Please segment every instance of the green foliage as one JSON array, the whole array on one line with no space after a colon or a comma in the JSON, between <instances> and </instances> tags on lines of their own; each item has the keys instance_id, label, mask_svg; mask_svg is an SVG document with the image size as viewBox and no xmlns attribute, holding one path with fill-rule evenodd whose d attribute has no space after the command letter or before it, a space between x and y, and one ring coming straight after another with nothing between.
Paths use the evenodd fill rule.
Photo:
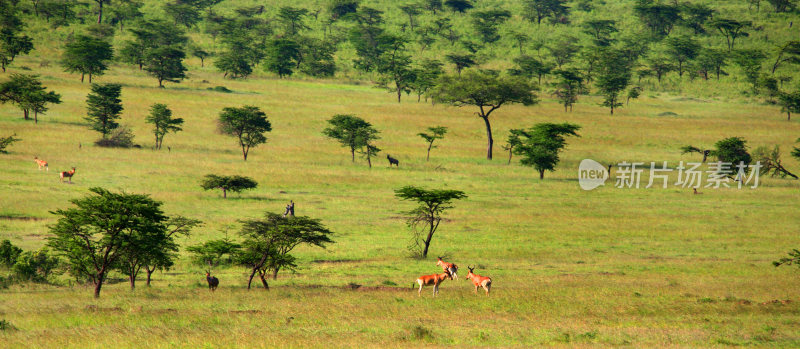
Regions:
<instances>
[{"instance_id":1,"label":"green foliage","mask_svg":"<svg viewBox=\"0 0 800 349\"><path fill-rule=\"evenodd\" d=\"M738 50L735 54L735 62L743 71L747 81L751 83L753 93L757 93L762 72L762 63L766 57L764 53L759 50Z\"/></svg>"},{"instance_id":2,"label":"green foliage","mask_svg":"<svg viewBox=\"0 0 800 349\"><path fill-rule=\"evenodd\" d=\"M674 26L681 18L679 9L677 3L673 4L663 4L654 0L639 0L634 7L634 12L646 27L650 29L652 34L658 36L662 37L670 34Z\"/></svg>"},{"instance_id":3,"label":"green foliage","mask_svg":"<svg viewBox=\"0 0 800 349\"><path fill-rule=\"evenodd\" d=\"M25 251L20 253L17 257L12 269L13 274L16 279L21 281L44 282L48 282L48 277L56 271L60 264L59 258L50 254L47 248L43 248L37 251Z\"/></svg>"},{"instance_id":4,"label":"green foliage","mask_svg":"<svg viewBox=\"0 0 800 349\"><path fill-rule=\"evenodd\" d=\"M424 139L428 144L426 161L429 161L430 150L437 147L433 145L435 140L444 138L444 136L447 132L447 127L441 126L437 126L435 127L429 127L428 130L431 133L418 133L418 135Z\"/></svg>"},{"instance_id":5,"label":"green foliage","mask_svg":"<svg viewBox=\"0 0 800 349\"><path fill-rule=\"evenodd\" d=\"M241 245L233 242L226 238L223 239L207 241L200 245L190 246L185 249L191 253L191 260L196 265L211 268L221 266L232 265L235 258L239 253Z\"/></svg>"},{"instance_id":6,"label":"green foliage","mask_svg":"<svg viewBox=\"0 0 800 349\"><path fill-rule=\"evenodd\" d=\"M560 160L559 154L566 146L566 136L573 136L579 137L577 132L581 127L577 125L568 123L559 124L551 123L541 123L536 125L524 132L519 133L520 138L519 143L514 149L515 153L522 156L521 164L532 167L539 172L540 179L543 179L545 171L555 171L555 167Z\"/></svg>"},{"instance_id":7,"label":"green foliage","mask_svg":"<svg viewBox=\"0 0 800 349\"><path fill-rule=\"evenodd\" d=\"M315 77L333 77L336 71L335 55L336 51L336 46L332 43L312 38L304 38L301 42L301 51L300 70L307 75Z\"/></svg>"},{"instance_id":8,"label":"green foliage","mask_svg":"<svg viewBox=\"0 0 800 349\"><path fill-rule=\"evenodd\" d=\"M775 267L783 265L796 265L800 268L800 250L796 249L791 250L793 251L788 252L789 257L784 257L776 261L772 262Z\"/></svg>"},{"instance_id":9,"label":"green foliage","mask_svg":"<svg viewBox=\"0 0 800 349\"><path fill-rule=\"evenodd\" d=\"M328 120L329 126L323 130L323 134L329 138L337 140L342 146L350 149L352 162L354 162L355 156L355 152L358 151L366 155L368 162L371 168L371 162L370 158L376 154L380 150L369 144L373 140L378 139L378 131L368 122L354 115L338 114Z\"/></svg>"},{"instance_id":10,"label":"green foliage","mask_svg":"<svg viewBox=\"0 0 800 349\"><path fill-rule=\"evenodd\" d=\"M455 65L455 68L459 76L464 68L468 68L476 64L475 57L473 54L447 54L446 59L450 62Z\"/></svg>"},{"instance_id":11,"label":"green foliage","mask_svg":"<svg viewBox=\"0 0 800 349\"><path fill-rule=\"evenodd\" d=\"M796 158L800 159L800 147L795 147L792 152L791 155ZM796 142L800 142L800 138L798 138Z\"/></svg>"},{"instance_id":12,"label":"green foliage","mask_svg":"<svg viewBox=\"0 0 800 349\"><path fill-rule=\"evenodd\" d=\"M708 25L718 30L726 39L727 46L730 53L733 49L735 44L735 40L740 37L746 37L750 35L745 30L753 26L751 21L739 21L734 19L730 19L718 17L708 22Z\"/></svg>"},{"instance_id":13,"label":"green foliage","mask_svg":"<svg viewBox=\"0 0 800 349\"><path fill-rule=\"evenodd\" d=\"M284 35L291 36L297 35L299 32L310 28L303 23L305 18L308 14L308 9L285 6L280 8L276 18L284 25L285 29Z\"/></svg>"},{"instance_id":14,"label":"green foliage","mask_svg":"<svg viewBox=\"0 0 800 349\"><path fill-rule=\"evenodd\" d=\"M19 138L15 138L16 134L14 135L4 137L0 137L0 153L5 154L9 152L5 149L14 143L23 140Z\"/></svg>"},{"instance_id":15,"label":"green foliage","mask_svg":"<svg viewBox=\"0 0 800 349\"><path fill-rule=\"evenodd\" d=\"M471 12L471 18L473 26L476 31L485 43L492 43L498 41L501 37L498 33L497 27L506 21L511 17L511 13L506 10L493 9L493 10L477 11Z\"/></svg>"},{"instance_id":16,"label":"green foliage","mask_svg":"<svg viewBox=\"0 0 800 349\"><path fill-rule=\"evenodd\" d=\"M264 287L268 289L268 284L265 277L267 272L272 271L273 278L277 278L278 272L284 268L292 269L296 267L296 258L289 253L299 245L307 245L321 247L334 242L330 237L334 233L326 228L319 220L303 216L296 216L284 217L278 214L267 212L263 219L242 220L243 227L238 234L243 238L241 251L237 259L238 264L248 267L251 272L248 283L249 290L253 277L258 273Z\"/></svg>"},{"instance_id":17,"label":"green foliage","mask_svg":"<svg viewBox=\"0 0 800 349\"><path fill-rule=\"evenodd\" d=\"M5 73L7 66L11 64L18 55L27 54L33 49L33 42L31 38L23 34L23 22L17 15L17 8L14 1L0 1L0 66Z\"/></svg>"},{"instance_id":18,"label":"green foliage","mask_svg":"<svg viewBox=\"0 0 800 349\"><path fill-rule=\"evenodd\" d=\"M773 75L778 67L784 63L795 64L795 65L800 64L800 41L795 40L791 40L783 44L778 47L778 52L776 60L771 71Z\"/></svg>"},{"instance_id":19,"label":"green foliage","mask_svg":"<svg viewBox=\"0 0 800 349\"><path fill-rule=\"evenodd\" d=\"M66 45L62 58L62 64L67 72L77 72L81 73L81 82L83 82L85 73L89 75L89 83L92 83L92 75L102 75L107 68L108 61L112 59L113 53L111 44L104 40L84 35L78 35L74 40Z\"/></svg>"},{"instance_id":20,"label":"green foliage","mask_svg":"<svg viewBox=\"0 0 800 349\"><path fill-rule=\"evenodd\" d=\"M384 36L382 47L383 51L378 60L377 72L381 75L379 82L391 92L396 92L398 103L401 101L401 93L410 93L417 77L416 71L411 68L411 59L405 49L406 41L400 37L390 36Z\"/></svg>"},{"instance_id":21,"label":"green foliage","mask_svg":"<svg viewBox=\"0 0 800 349\"><path fill-rule=\"evenodd\" d=\"M272 41L267 58L267 62L266 66L268 71L278 74L280 78L292 75L301 58L300 45L296 42L294 40L281 38Z\"/></svg>"},{"instance_id":22,"label":"green foliage","mask_svg":"<svg viewBox=\"0 0 800 349\"><path fill-rule=\"evenodd\" d=\"M712 155L716 156L719 161L733 164L733 166L739 165L741 163L748 165L751 163L752 159L747 150L746 142L743 138L737 137L730 137L714 143L716 148L712 153Z\"/></svg>"},{"instance_id":23,"label":"green foliage","mask_svg":"<svg viewBox=\"0 0 800 349\"><path fill-rule=\"evenodd\" d=\"M800 113L800 91L796 91L789 93L780 93L778 96L779 105L781 106L781 111L787 113L787 120L791 120L791 113Z\"/></svg>"},{"instance_id":24,"label":"green foliage","mask_svg":"<svg viewBox=\"0 0 800 349\"><path fill-rule=\"evenodd\" d=\"M626 89L630 82L632 69L630 61L624 56L622 52L614 50L609 50L603 55L598 68L597 80L595 84L599 91L604 97L602 105L610 108L610 114L613 114L615 108L622 106L622 104L619 100L619 95Z\"/></svg>"},{"instance_id":25,"label":"green foliage","mask_svg":"<svg viewBox=\"0 0 800 349\"><path fill-rule=\"evenodd\" d=\"M408 216L407 222L412 231L412 239L409 249L413 253L417 254L423 258L426 258L432 238L438 227L442 219L441 215L448 209L453 208L452 201L466 198L468 196L462 191L457 190L435 189L430 190L413 186L406 186L399 189L395 190L395 196L400 199L416 202L419 206L409 211L405 212Z\"/></svg>"},{"instance_id":26,"label":"green foliage","mask_svg":"<svg viewBox=\"0 0 800 349\"><path fill-rule=\"evenodd\" d=\"M123 61L133 64L138 64L140 68L146 71L158 80L159 87L163 87L163 81L174 82L180 82L185 76L186 68L182 62L185 57L185 46L188 39L183 31L172 25L162 20L147 20L140 23L138 27L130 30L135 40L125 42L120 51L120 55Z\"/></svg>"},{"instance_id":27,"label":"green foliage","mask_svg":"<svg viewBox=\"0 0 800 349\"><path fill-rule=\"evenodd\" d=\"M522 138L526 136L525 130L521 129L511 129L507 138L506 144L502 146L503 149L509 152L508 164L510 164L513 156L513 153L516 147L522 144Z\"/></svg>"},{"instance_id":28,"label":"green foliage","mask_svg":"<svg viewBox=\"0 0 800 349\"><path fill-rule=\"evenodd\" d=\"M204 178L203 182L201 182L201 186L204 190L221 189L223 192L223 197L227 199L227 191L231 191L239 194L241 191L256 188L258 184L251 178L237 175L231 176L220 176L212 174L208 174Z\"/></svg>"},{"instance_id":29,"label":"green foliage","mask_svg":"<svg viewBox=\"0 0 800 349\"><path fill-rule=\"evenodd\" d=\"M492 149L493 141L489 117L491 113L506 104L519 103L525 105L532 105L538 102L537 97L533 92L534 86L523 78L514 76L501 76L487 72L470 71L461 76L444 75L432 95L436 101L457 106L469 105L478 107L479 111L478 115L484 122L486 127L488 142L487 159L492 159Z\"/></svg>"},{"instance_id":30,"label":"green foliage","mask_svg":"<svg viewBox=\"0 0 800 349\"><path fill-rule=\"evenodd\" d=\"M444 5L451 9L454 12L464 13L468 10L473 8L472 2L469 0L445 0Z\"/></svg>"},{"instance_id":31,"label":"green foliage","mask_svg":"<svg viewBox=\"0 0 800 349\"><path fill-rule=\"evenodd\" d=\"M111 270L122 258L126 247L139 236L154 236L165 233L167 217L161 211L161 203L152 199L148 195L117 193L113 193L105 189L96 187L89 190L94 195L79 199L73 199L74 208L56 210L51 213L59 217L57 223L50 227L51 236L47 244L52 250L67 260L69 273L77 279L88 279L95 285L94 296L99 298L102 285Z\"/></svg>"},{"instance_id":32,"label":"green foliage","mask_svg":"<svg viewBox=\"0 0 800 349\"><path fill-rule=\"evenodd\" d=\"M444 73L443 64L437 60L424 60L419 68L415 69L415 78L411 84L411 89L417 93L419 102L423 94L427 102L429 91L435 87L437 81Z\"/></svg>"},{"instance_id":33,"label":"green foliage","mask_svg":"<svg viewBox=\"0 0 800 349\"><path fill-rule=\"evenodd\" d=\"M679 76L683 77L684 68L684 64L689 61L695 59L699 53L701 48L700 44L689 36L674 36L666 39L667 48L666 52L677 64Z\"/></svg>"},{"instance_id":34,"label":"green foliage","mask_svg":"<svg viewBox=\"0 0 800 349\"><path fill-rule=\"evenodd\" d=\"M584 79L580 72L576 69L570 69L566 70L560 70L555 72L560 78L556 85L556 89L553 93L559 101L564 106L565 112L569 109L571 111L573 105L577 102L578 96L581 93Z\"/></svg>"},{"instance_id":35,"label":"green foliage","mask_svg":"<svg viewBox=\"0 0 800 349\"><path fill-rule=\"evenodd\" d=\"M523 0L523 9L522 16L526 19L532 22L534 21L539 25L543 19L550 18L554 23L566 17L569 13L569 8L566 0Z\"/></svg>"},{"instance_id":36,"label":"green foliage","mask_svg":"<svg viewBox=\"0 0 800 349\"><path fill-rule=\"evenodd\" d=\"M266 119L266 114L257 107L253 106L245 106L240 108L232 107L227 107L220 113L219 122L220 131L224 134L237 137L240 146L241 146L244 159L246 161L250 148L267 142L265 133L272 130L271 123Z\"/></svg>"},{"instance_id":37,"label":"green foliage","mask_svg":"<svg viewBox=\"0 0 800 349\"><path fill-rule=\"evenodd\" d=\"M109 136L105 138L101 138L95 141L95 145L102 147L121 148L130 148L134 146L133 140L134 136L133 132L127 125L123 125L115 128L111 131Z\"/></svg>"},{"instance_id":38,"label":"green foliage","mask_svg":"<svg viewBox=\"0 0 800 349\"><path fill-rule=\"evenodd\" d=\"M182 130L181 126L184 121L182 118L172 118L172 111L164 104L157 103L152 105L150 109L150 115L147 116L145 120L148 123L153 124L153 131L155 138L155 149L161 149L164 137L167 133L171 132L175 133Z\"/></svg>"},{"instance_id":39,"label":"green foliage","mask_svg":"<svg viewBox=\"0 0 800 349\"><path fill-rule=\"evenodd\" d=\"M90 128L101 133L104 140L110 133L120 125L117 122L123 109L120 98L121 94L121 84L99 84L93 83L91 86L91 92L87 97L87 115L84 119L89 122Z\"/></svg>"},{"instance_id":40,"label":"green foliage","mask_svg":"<svg viewBox=\"0 0 800 349\"><path fill-rule=\"evenodd\" d=\"M358 9L360 0L331 0L328 5L327 9L330 14L331 21L334 21L344 17L350 14L354 14Z\"/></svg>"},{"instance_id":41,"label":"green foliage","mask_svg":"<svg viewBox=\"0 0 800 349\"><path fill-rule=\"evenodd\" d=\"M554 67L550 64L544 62L532 56L523 55L515 58L513 60L517 67L509 70L509 73L512 75L525 77L529 79L536 77L541 85L542 78L548 74L550 74Z\"/></svg>"},{"instance_id":42,"label":"green foliage","mask_svg":"<svg viewBox=\"0 0 800 349\"><path fill-rule=\"evenodd\" d=\"M7 238L0 243L0 264L4 265L5 267L10 268L16 263L18 257L23 251L20 247L14 246Z\"/></svg>"},{"instance_id":43,"label":"green foliage","mask_svg":"<svg viewBox=\"0 0 800 349\"><path fill-rule=\"evenodd\" d=\"M38 75L16 74L11 74L10 80L0 84L0 104L11 103L15 105L23 111L24 119L29 121L30 117L30 112L33 112L35 123L38 123L38 114L46 112L48 109L47 104L61 104L60 95L52 91L44 91L47 89L41 82Z\"/></svg>"},{"instance_id":44,"label":"green foliage","mask_svg":"<svg viewBox=\"0 0 800 349\"><path fill-rule=\"evenodd\" d=\"M796 0L767 0L773 7L776 13L788 12L793 10L797 8Z\"/></svg>"}]
</instances>

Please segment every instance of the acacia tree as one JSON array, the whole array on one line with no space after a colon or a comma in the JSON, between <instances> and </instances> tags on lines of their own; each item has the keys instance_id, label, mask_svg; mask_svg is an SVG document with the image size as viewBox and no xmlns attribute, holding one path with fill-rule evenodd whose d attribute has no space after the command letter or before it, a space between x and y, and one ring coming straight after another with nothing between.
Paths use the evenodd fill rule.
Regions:
<instances>
[{"instance_id":1,"label":"acacia tree","mask_svg":"<svg viewBox=\"0 0 800 349\"><path fill-rule=\"evenodd\" d=\"M418 133L419 136L425 140L428 144L427 152L426 161L429 161L430 152L432 148L437 148L433 144L435 140L444 138L444 136L448 131L447 127L441 126L437 126L435 127L429 127L428 130L431 133Z\"/></svg>"},{"instance_id":2,"label":"acacia tree","mask_svg":"<svg viewBox=\"0 0 800 349\"><path fill-rule=\"evenodd\" d=\"M523 165L532 167L539 172L539 178L543 179L545 171L555 171L555 167L560 160L559 154L566 146L566 136L574 136L579 137L577 130L581 129L578 125L566 123L561 124L549 123L540 123L525 132L520 133L520 143L515 148L514 152L524 157L520 161Z\"/></svg>"},{"instance_id":3,"label":"acacia tree","mask_svg":"<svg viewBox=\"0 0 800 349\"><path fill-rule=\"evenodd\" d=\"M66 45L62 58L62 64L67 72L77 72L81 73L81 81L83 84L85 75L89 74L89 83L92 83L92 75L102 75L107 68L108 61L112 60L113 54L111 44L105 40L85 35L78 35L74 40Z\"/></svg>"},{"instance_id":4,"label":"acacia tree","mask_svg":"<svg viewBox=\"0 0 800 349\"><path fill-rule=\"evenodd\" d=\"M120 55L123 61L133 64L137 64L141 70L145 70L159 81L159 87L163 87L163 81L179 82L186 77L185 73L187 69L182 63L185 56L185 47L188 39L184 32L177 27L163 20L149 20L141 22L138 27L130 30L135 40L125 42L120 50Z\"/></svg>"},{"instance_id":5,"label":"acacia tree","mask_svg":"<svg viewBox=\"0 0 800 349\"><path fill-rule=\"evenodd\" d=\"M224 108L219 117L219 123L220 131L224 134L237 137L242 150L244 160L246 161L250 148L261 144L266 143L267 139L264 133L271 131L271 123L266 119L266 114L257 107L253 106L245 106L240 108L232 107L228 107Z\"/></svg>"},{"instance_id":6,"label":"acacia tree","mask_svg":"<svg viewBox=\"0 0 800 349\"><path fill-rule=\"evenodd\" d=\"M478 34L482 37L483 42L490 43L498 41L501 37L498 33L497 27L506 21L511 17L511 13L506 10L492 9L494 10L477 11L471 13L471 19L473 26Z\"/></svg>"},{"instance_id":7,"label":"acacia tree","mask_svg":"<svg viewBox=\"0 0 800 349\"><path fill-rule=\"evenodd\" d=\"M688 36L678 36L674 37L670 37L667 41L667 54L679 64L677 64L679 75L682 77L684 70L684 64L688 61L695 59L698 55L700 51L700 44Z\"/></svg>"},{"instance_id":8,"label":"acacia tree","mask_svg":"<svg viewBox=\"0 0 800 349\"><path fill-rule=\"evenodd\" d=\"M416 202L419 206L409 211L405 212L408 216L407 223L412 230L413 236L409 249L413 252L418 253L424 258L426 258L433 235L436 232L441 221L443 212L453 207L451 201L462 199L467 197L463 191L455 190L434 189L430 190L412 186L406 186L399 189L395 190L395 196L403 200L408 200Z\"/></svg>"},{"instance_id":9,"label":"acacia tree","mask_svg":"<svg viewBox=\"0 0 800 349\"><path fill-rule=\"evenodd\" d=\"M492 160L493 140L490 119L490 115L505 104L520 103L527 106L538 103L537 97L533 92L534 86L523 78L515 76L500 76L486 72L469 71L462 76L453 76L447 75L442 77L433 95L436 101L457 106L469 105L478 107L479 111L476 115L485 122L487 137L487 159Z\"/></svg>"},{"instance_id":10,"label":"acacia tree","mask_svg":"<svg viewBox=\"0 0 800 349\"><path fill-rule=\"evenodd\" d=\"M155 138L155 149L161 149L164 137L167 133L171 132L175 133L182 130L181 126L184 121L182 118L172 118L172 111L164 104L152 104L150 111L152 112L146 117L146 122L153 124L154 129L153 130Z\"/></svg>"},{"instance_id":11,"label":"acacia tree","mask_svg":"<svg viewBox=\"0 0 800 349\"><path fill-rule=\"evenodd\" d=\"M238 263L250 269L248 284L248 290L256 273L258 274L265 289L270 289L265 277L271 270L273 279L277 279L278 272L284 268L292 269L296 267L295 257L289 254L293 249L302 244L321 247L334 242L330 237L334 233L328 229L317 219L313 219L306 216L294 216L284 217L279 214L267 212L262 219L242 220L243 226L239 234L243 238L242 249L237 259Z\"/></svg>"},{"instance_id":12,"label":"acacia tree","mask_svg":"<svg viewBox=\"0 0 800 349\"><path fill-rule=\"evenodd\" d=\"M101 133L104 140L114 129L120 125L115 121L120 118L120 114L123 109L120 98L121 94L121 84L91 84L91 92L87 97L87 115L84 119L89 122L90 128Z\"/></svg>"},{"instance_id":13,"label":"acacia tree","mask_svg":"<svg viewBox=\"0 0 800 349\"><path fill-rule=\"evenodd\" d=\"M568 15L569 7L566 6L566 0L525 0L523 5L524 7L522 16L532 22L534 21L539 25L543 19L548 18L554 19Z\"/></svg>"},{"instance_id":14,"label":"acacia tree","mask_svg":"<svg viewBox=\"0 0 800 349\"><path fill-rule=\"evenodd\" d=\"M327 121L331 126L323 130L323 134L328 137L336 140L344 147L348 147L351 153L352 162L354 162L356 152L367 147L370 140L375 138L370 138L371 135L377 137L378 131L372 127L370 123L360 118L353 115L337 114Z\"/></svg>"},{"instance_id":15,"label":"acacia tree","mask_svg":"<svg viewBox=\"0 0 800 349\"><path fill-rule=\"evenodd\" d=\"M595 84L605 98L602 105L610 108L610 114L613 115L614 109L623 105L619 100L620 93L626 89L630 82L631 76L631 63L617 51L607 51L601 60Z\"/></svg>"},{"instance_id":16,"label":"acacia tree","mask_svg":"<svg viewBox=\"0 0 800 349\"><path fill-rule=\"evenodd\" d=\"M475 56L471 54L447 54L445 58L453 64L454 64L457 74L460 76L463 69L468 68L478 63L475 60Z\"/></svg>"},{"instance_id":17,"label":"acacia tree","mask_svg":"<svg viewBox=\"0 0 800 349\"><path fill-rule=\"evenodd\" d=\"M146 286L150 287L152 274L157 270L167 270L172 267L177 256L177 250L178 246L174 242L174 238L181 236L188 236L193 228L202 225L202 221L181 216L175 216L169 218L166 223L167 229L166 236L170 249L164 248L168 246L159 246L155 249L143 250L144 255L140 260L141 266L146 270Z\"/></svg>"},{"instance_id":18,"label":"acacia tree","mask_svg":"<svg viewBox=\"0 0 800 349\"><path fill-rule=\"evenodd\" d=\"M161 210L161 203L152 199L148 195L114 193L102 188L91 188L90 191L96 195L70 201L77 207L50 212L61 217L50 229L52 236L48 238L47 245L67 260L69 272L78 279L87 279L94 284L94 297L99 298L102 286L113 267L120 261L127 246L138 237L161 237L167 229L165 223L168 218Z\"/></svg>"},{"instance_id":19,"label":"acacia tree","mask_svg":"<svg viewBox=\"0 0 800 349\"><path fill-rule=\"evenodd\" d=\"M525 130L521 129L510 129L506 144L501 147L505 150L508 151L509 155L507 164L510 164L512 159L513 153L516 147L522 144L522 137L526 136Z\"/></svg>"},{"instance_id":20,"label":"acacia tree","mask_svg":"<svg viewBox=\"0 0 800 349\"><path fill-rule=\"evenodd\" d=\"M14 1L0 1L0 66L3 72L6 72L6 67L11 64L18 55L23 54L28 54L33 48L33 41L29 36L22 34L24 25L17 15L17 8Z\"/></svg>"},{"instance_id":21,"label":"acacia tree","mask_svg":"<svg viewBox=\"0 0 800 349\"><path fill-rule=\"evenodd\" d=\"M33 114L35 123L38 123L38 114L43 113L47 111L47 104L61 104L60 95L52 91L44 91L47 89L42 84L37 75L17 74L11 74L10 80L0 84L0 104L11 103L15 105L23 111L24 119L29 121L31 111Z\"/></svg>"},{"instance_id":22,"label":"acacia tree","mask_svg":"<svg viewBox=\"0 0 800 349\"><path fill-rule=\"evenodd\" d=\"M278 74L280 78L287 76L291 76L296 68L298 67L301 56L300 47L298 43L290 39L280 38L272 41L267 59L266 67L268 71Z\"/></svg>"},{"instance_id":23,"label":"acacia tree","mask_svg":"<svg viewBox=\"0 0 800 349\"><path fill-rule=\"evenodd\" d=\"M383 51L378 60L377 70L381 75L379 82L383 85L391 92L396 92L398 103L401 101L401 96L403 92L410 93L417 76L416 72L411 67L411 58L405 51L406 40L392 36L383 38Z\"/></svg>"},{"instance_id":24,"label":"acacia tree","mask_svg":"<svg viewBox=\"0 0 800 349\"><path fill-rule=\"evenodd\" d=\"M732 19L720 18L716 18L707 23L712 27L716 28L724 37L725 35L729 53L733 50L736 38L749 36L749 33L744 30L752 26L752 22L748 21L739 21Z\"/></svg>"},{"instance_id":25,"label":"acacia tree","mask_svg":"<svg viewBox=\"0 0 800 349\"><path fill-rule=\"evenodd\" d=\"M233 242L227 238L207 241L199 245L189 246L185 249L192 254L190 257L193 264L207 268L214 268L220 265L231 265L237 257L241 249L241 245Z\"/></svg>"},{"instance_id":26,"label":"acacia tree","mask_svg":"<svg viewBox=\"0 0 800 349\"><path fill-rule=\"evenodd\" d=\"M781 111L787 113L787 120L790 121L791 119L791 113L793 112L797 113L800 112L800 91L796 91L791 93L779 93L779 104L782 108Z\"/></svg>"},{"instance_id":27,"label":"acacia tree","mask_svg":"<svg viewBox=\"0 0 800 349\"><path fill-rule=\"evenodd\" d=\"M253 189L257 187L257 183L252 178L237 175L231 176L220 176L212 174L207 174L200 186L205 190L220 189L223 191L223 197L227 199L227 191L238 193L244 190Z\"/></svg>"},{"instance_id":28,"label":"acacia tree","mask_svg":"<svg viewBox=\"0 0 800 349\"><path fill-rule=\"evenodd\" d=\"M560 81L556 84L556 89L554 93L559 101L563 104L565 111L572 111L572 107L576 103L583 84L583 78L580 72L576 69L569 69L565 70L560 70L555 73L560 76Z\"/></svg>"},{"instance_id":29,"label":"acacia tree","mask_svg":"<svg viewBox=\"0 0 800 349\"><path fill-rule=\"evenodd\" d=\"M9 146L14 143L23 140L19 138L16 138L16 134L13 135L4 137L0 137L0 153L3 154L9 153L6 149Z\"/></svg>"}]
</instances>

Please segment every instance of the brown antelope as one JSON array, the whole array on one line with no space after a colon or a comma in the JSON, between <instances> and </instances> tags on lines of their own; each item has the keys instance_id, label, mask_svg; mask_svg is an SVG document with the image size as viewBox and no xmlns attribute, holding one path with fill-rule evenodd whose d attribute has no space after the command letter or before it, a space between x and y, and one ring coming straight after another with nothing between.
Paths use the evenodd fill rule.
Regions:
<instances>
[{"instance_id":1,"label":"brown antelope","mask_svg":"<svg viewBox=\"0 0 800 349\"><path fill-rule=\"evenodd\" d=\"M471 280L475 287L475 292L477 296L478 288L479 286L484 288L486 292L487 298L490 292L492 281L490 277L482 276L473 273L474 267L468 267L469 271L467 277Z\"/></svg>"},{"instance_id":2,"label":"brown antelope","mask_svg":"<svg viewBox=\"0 0 800 349\"><path fill-rule=\"evenodd\" d=\"M37 163L39 171L40 170L42 170L42 168L46 168L44 169L49 172L49 169L48 164L45 160L39 159L37 158L39 157L35 157L34 160Z\"/></svg>"},{"instance_id":3,"label":"brown antelope","mask_svg":"<svg viewBox=\"0 0 800 349\"><path fill-rule=\"evenodd\" d=\"M75 172L75 166L74 168L73 166L71 171L63 172L60 173L60 182L63 182L64 177L69 179L69 183L71 183L71 179L73 176Z\"/></svg>"},{"instance_id":4,"label":"brown antelope","mask_svg":"<svg viewBox=\"0 0 800 349\"><path fill-rule=\"evenodd\" d=\"M438 260L436 265L442 267L443 271L447 272L453 276L450 278L455 277L455 279L458 279L457 273L458 267L454 263L450 263L443 261L442 257L440 256L439 255Z\"/></svg>"},{"instance_id":5,"label":"brown antelope","mask_svg":"<svg viewBox=\"0 0 800 349\"><path fill-rule=\"evenodd\" d=\"M418 278L416 282L419 286L418 295L421 296L421 291L424 286L429 285L433 285L434 287L433 294L434 298L438 293L438 288L441 283L447 278L453 279L449 272L445 271L444 273L438 274L425 275ZM412 282L412 290L414 286Z\"/></svg>"}]
</instances>

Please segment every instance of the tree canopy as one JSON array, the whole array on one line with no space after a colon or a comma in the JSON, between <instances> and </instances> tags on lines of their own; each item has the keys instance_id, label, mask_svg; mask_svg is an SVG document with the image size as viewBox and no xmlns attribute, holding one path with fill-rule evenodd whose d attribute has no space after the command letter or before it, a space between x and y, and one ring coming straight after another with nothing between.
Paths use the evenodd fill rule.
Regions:
<instances>
[{"instance_id":1,"label":"tree canopy","mask_svg":"<svg viewBox=\"0 0 800 349\"><path fill-rule=\"evenodd\" d=\"M242 149L243 158L246 161L251 147L266 143L267 139L264 133L272 131L271 124L266 118L266 114L257 107L253 106L238 107L228 107L224 108L219 117L219 125L220 131L224 134L236 137Z\"/></svg>"},{"instance_id":2,"label":"tree canopy","mask_svg":"<svg viewBox=\"0 0 800 349\"><path fill-rule=\"evenodd\" d=\"M409 248L413 253L418 253L422 258L426 258L428 253L431 241L441 222L443 212L453 207L452 201L467 198L467 196L463 191L444 189L428 189L412 186L406 186L399 189L395 190L395 196L403 200L415 201L419 206L409 211L405 212L408 216L407 222L413 234Z\"/></svg>"}]
</instances>

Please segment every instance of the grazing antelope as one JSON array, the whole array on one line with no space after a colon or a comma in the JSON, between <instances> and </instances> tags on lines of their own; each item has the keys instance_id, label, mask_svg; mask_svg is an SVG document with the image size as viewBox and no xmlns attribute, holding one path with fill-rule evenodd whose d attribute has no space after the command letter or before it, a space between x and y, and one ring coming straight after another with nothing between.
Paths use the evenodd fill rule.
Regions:
<instances>
[{"instance_id":1,"label":"grazing antelope","mask_svg":"<svg viewBox=\"0 0 800 349\"><path fill-rule=\"evenodd\" d=\"M421 296L421 291L424 286L429 285L433 285L434 287L433 294L434 298L438 293L438 288L441 283L447 278L453 279L449 272L445 271L444 273L439 274L425 275L418 278L416 282L419 286L418 295ZM411 288L415 288L413 282Z\"/></svg>"},{"instance_id":2,"label":"grazing antelope","mask_svg":"<svg viewBox=\"0 0 800 349\"><path fill-rule=\"evenodd\" d=\"M44 168L49 172L49 170L48 163L44 160L40 159L37 157L35 157L34 160L37 163L39 171L40 169L41 171L43 167Z\"/></svg>"},{"instance_id":3,"label":"grazing antelope","mask_svg":"<svg viewBox=\"0 0 800 349\"><path fill-rule=\"evenodd\" d=\"M702 194L703 194L702 192L698 192L696 188L693 188L693 192L695 195Z\"/></svg>"},{"instance_id":4,"label":"grazing antelope","mask_svg":"<svg viewBox=\"0 0 800 349\"><path fill-rule=\"evenodd\" d=\"M390 168L393 165L397 165L395 166L399 167L399 160L395 158L394 158L387 154L387 158L390 164Z\"/></svg>"},{"instance_id":5,"label":"grazing antelope","mask_svg":"<svg viewBox=\"0 0 800 349\"><path fill-rule=\"evenodd\" d=\"M467 276L472 282L475 286L475 292L477 296L478 288L479 286L484 288L486 292L487 298L490 292L492 281L490 277L482 276L473 273L474 267L468 267L469 271Z\"/></svg>"},{"instance_id":6,"label":"grazing antelope","mask_svg":"<svg viewBox=\"0 0 800 349\"><path fill-rule=\"evenodd\" d=\"M438 260L436 265L442 267L443 271L447 272L457 279L458 279L457 273L458 267L456 264L443 261L442 257L440 256L439 255Z\"/></svg>"},{"instance_id":7,"label":"grazing antelope","mask_svg":"<svg viewBox=\"0 0 800 349\"><path fill-rule=\"evenodd\" d=\"M209 289L213 292L217 288L219 284L219 280L215 277L210 275L210 271L207 271L206 276L207 281L209 286Z\"/></svg>"},{"instance_id":8,"label":"grazing antelope","mask_svg":"<svg viewBox=\"0 0 800 349\"><path fill-rule=\"evenodd\" d=\"M69 179L69 183L71 183L71 179L73 176L76 170L73 166L71 171L63 172L60 173L60 182L63 182L64 177Z\"/></svg>"}]
</instances>

